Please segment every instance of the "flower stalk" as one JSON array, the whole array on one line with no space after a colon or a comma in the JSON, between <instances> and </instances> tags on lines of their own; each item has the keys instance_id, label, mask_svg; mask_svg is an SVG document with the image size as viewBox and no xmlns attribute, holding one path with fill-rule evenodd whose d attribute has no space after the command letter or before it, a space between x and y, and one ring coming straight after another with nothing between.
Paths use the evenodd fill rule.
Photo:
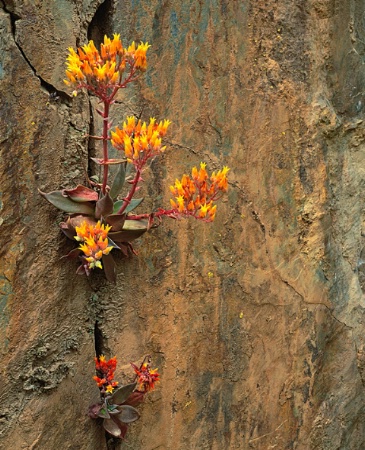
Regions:
<instances>
[{"instance_id":1,"label":"flower stalk","mask_svg":"<svg viewBox=\"0 0 365 450\"><path fill-rule=\"evenodd\" d=\"M102 194L106 194L106 188L108 180L108 169L109 171L108 162L108 142L109 138L108 134L110 125L109 118L109 113L110 103L109 99L104 101L103 122L103 133L102 137L103 147L103 175Z\"/></svg>"}]
</instances>

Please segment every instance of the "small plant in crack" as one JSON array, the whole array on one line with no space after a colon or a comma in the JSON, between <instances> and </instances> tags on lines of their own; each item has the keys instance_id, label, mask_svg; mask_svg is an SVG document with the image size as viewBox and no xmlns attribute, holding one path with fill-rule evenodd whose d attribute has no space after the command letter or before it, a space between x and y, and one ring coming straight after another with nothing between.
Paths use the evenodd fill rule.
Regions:
<instances>
[{"instance_id":1,"label":"small plant in crack","mask_svg":"<svg viewBox=\"0 0 365 450\"><path fill-rule=\"evenodd\" d=\"M140 366L130 363L135 373L134 381L132 383L122 386L114 379L114 375L118 360L114 357L108 360L102 355L99 357L95 358L96 371L97 375L93 377L99 388L101 397L101 401L95 404L90 405L88 415L94 419L103 418L103 428L110 434L115 437L123 439L126 435L129 424L139 419L140 415L137 410L136 407L142 403L146 394L154 389L155 385L159 380L159 375L156 369L151 369L150 364L151 360L150 356L145 357Z\"/></svg>"},{"instance_id":2,"label":"small plant in crack","mask_svg":"<svg viewBox=\"0 0 365 450\"><path fill-rule=\"evenodd\" d=\"M149 213L135 214L134 210L142 203L143 198L135 198L135 194L140 190L143 179L142 175L151 160L163 154L166 149L162 141L169 129L171 122L166 119L158 121L154 118L144 121L133 116L127 117L121 125L113 130L109 111L115 102L117 93L139 78L147 68L147 51L150 46L142 41L138 46L134 42L128 47L123 47L119 34L114 34L112 40L106 36L98 51L92 40L76 51L70 47L68 57L65 83L74 89L74 96L81 89L85 89L100 100L97 111L103 122L101 134L88 137L101 143L102 154L100 158L90 158L102 168L102 180L95 176L88 178L88 186L79 185L75 187L46 193L40 192L43 197L60 210L69 215L60 225L61 229L67 237L79 243L79 247L72 250L66 257L81 261L76 273L89 275L93 269L103 269L109 281L116 282L116 266L111 253L113 249L120 250L126 257L134 252L131 242L161 223L163 217L178 219L190 217L206 222L212 222L216 214L216 203L228 189L227 175L229 168L225 167L209 175L204 162L200 163L200 167L192 167L191 176L185 174L170 187L173 196L169 209L160 208ZM114 159L109 157L110 145L120 152L120 158ZM111 181L109 168L113 165L117 166L116 174Z\"/></svg>"}]
</instances>

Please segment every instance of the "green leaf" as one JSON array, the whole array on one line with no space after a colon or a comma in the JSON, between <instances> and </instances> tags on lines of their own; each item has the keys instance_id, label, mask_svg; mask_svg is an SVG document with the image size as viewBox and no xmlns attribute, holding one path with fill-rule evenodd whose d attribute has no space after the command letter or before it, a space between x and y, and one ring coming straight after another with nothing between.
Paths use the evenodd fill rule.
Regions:
<instances>
[{"instance_id":1,"label":"green leaf","mask_svg":"<svg viewBox=\"0 0 365 450\"><path fill-rule=\"evenodd\" d=\"M123 230L147 230L147 227L148 221L143 219L144 220L128 220L128 217L124 225Z\"/></svg>"},{"instance_id":2,"label":"green leaf","mask_svg":"<svg viewBox=\"0 0 365 450\"><path fill-rule=\"evenodd\" d=\"M137 383L136 382L131 384L123 386L115 391L111 397L110 403L115 404L121 404L128 399L128 398L135 388Z\"/></svg>"},{"instance_id":3,"label":"green leaf","mask_svg":"<svg viewBox=\"0 0 365 450\"><path fill-rule=\"evenodd\" d=\"M126 208L124 212L126 213L130 212L135 209L135 208L141 204L144 199L145 198L141 198L139 199L132 199Z\"/></svg>"},{"instance_id":4,"label":"green leaf","mask_svg":"<svg viewBox=\"0 0 365 450\"><path fill-rule=\"evenodd\" d=\"M39 193L49 202L54 206L62 211L72 214L76 213L90 215L94 215L94 204L87 202L79 203L75 202L69 198L64 196L61 191L56 191L45 193L39 190Z\"/></svg>"},{"instance_id":5,"label":"green leaf","mask_svg":"<svg viewBox=\"0 0 365 450\"><path fill-rule=\"evenodd\" d=\"M110 416L108 410L107 405L104 401L104 403L100 409L98 413L98 417L105 418L110 418Z\"/></svg>"},{"instance_id":6,"label":"green leaf","mask_svg":"<svg viewBox=\"0 0 365 450\"><path fill-rule=\"evenodd\" d=\"M145 198L141 198L139 199L132 199L126 208L124 212L125 213L131 212L133 210L138 206L141 204L144 199ZM119 200L114 203L113 212L114 214L118 213L118 212L123 205L124 204L124 200Z\"/></svg>"},{"instance_id":7,"label":"green leaf","mask_svg":"<svg viewBox=\"0 0 365 450\"><path fill-rule=\"evenodd\" d=\"M90 180L98 184L99 182L99 176L97 175L92 175L90 178Z\"/></svg>"},{"instance_id":8,"label":"green leaf","mask_svg":"<svg viewBox=\"0 0 365 450\"><path fill-rule=\"evenodd\" d=\"M104 217L112 213L113 209L113 201L110 196L109 193L107 193L97 201L95 211L95 216L98 220L102 215Z\"/></svg>"},{"instance_id":9,"label":"green leaf","mask_svg":"<svg viewBox=\"0 0 365 450\"><path fill-rule=\"evenodd\" d=\"M120 410L120 414L116 417L123 423L131 423L139 419L140 416L137 410L133 407L129 405L123 405L119 408Z\"/></svg>"},{"instance_id":10,"label":"green leaf","mask_svg":"<svg viewBox=\"0 0 365 450\"><path fill-rule=\"evenodd\" d=\"M126 168L127 162L120 164L120 166L114 179L109 193L110 193L111 198L115 199L121 192L124 185L126 172Z\"/></svg>"},{"instance_id":11,"label":"green leaf","mask_svg":"<svg viewBox=\"0 0 365 450\"><path fill-rule=\"evenodd\" d=\"M65 188L62 192L64 195L70 198L75 202L78 202L96 201L98 200L98 193L95 191L91 189L81 185L78 185L76 188L67 190Z\"/></svg>"},{"instance_id":12,"label":"green leaf","mask_svg":"<svg viewBox=\"0 0 365 450\"><path fill-rule=\"evenodd\" d=\"M144 220L126 220L122 230L117 232L110 232L109 237L114 241L118 243L121 242L129 242L134 240L138 238L144 234L148 229L148 221Z\"/></svg>"},{"instance_id":13,"label":"green leaf","mask_svg":"<svg viewBox=\"0 0 365 450\"><path fill-rule=\"evenodd\" d=\"M122 433L122 432L118 424L111 419L104 419L103 424L104 429L113 436L116 437L120 437Z\"/></svg>"},{"instance_id":14,"label":"green leaf","mask_svg":"<svg viewBox=\"0 0 365 450\"><path fill-rule=\"evenodd\" d=\"M122 206L124 202L123 200L119 200L115 202L113 208L113 214L117 214L119 210Z\"/></svg>"}]
</instances>

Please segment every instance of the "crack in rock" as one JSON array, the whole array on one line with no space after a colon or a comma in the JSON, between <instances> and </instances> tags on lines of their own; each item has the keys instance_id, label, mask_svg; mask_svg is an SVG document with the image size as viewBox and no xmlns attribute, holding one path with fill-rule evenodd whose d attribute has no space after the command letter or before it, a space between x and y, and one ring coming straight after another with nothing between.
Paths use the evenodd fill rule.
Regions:
<instances>
[{"instance_id":1,"label":"crack in rock","mask_svg":"<svg viewBox=\"0 0 365 450\"><path fill-rule=\"evenodd\" d=\"M45 80L38 74L36 69L31 63L24 51L17 41L16 38L16 22L22 18L16 14L8 9L5 4L2 3L2 10L9 15L11 24L11 28L13 40L24 60L30 68L33 73L39 80L42 88L49 93L51 101L55 99L60 100L68 106L70 106L71 99L73 98L64 91L59 90L54 86Z\"/></svg>"}]
</instances>

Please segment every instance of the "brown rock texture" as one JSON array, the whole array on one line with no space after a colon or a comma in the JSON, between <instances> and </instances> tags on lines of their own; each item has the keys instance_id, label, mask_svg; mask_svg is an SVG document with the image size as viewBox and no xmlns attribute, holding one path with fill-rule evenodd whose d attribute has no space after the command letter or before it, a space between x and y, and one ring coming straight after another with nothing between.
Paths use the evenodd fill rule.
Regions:
<instances>
[{"instance_id":1,"label":"brown rock texture","mask_svg":"<svg viewBox=\"0 0 365 450\"><path fill-rule=\"evenodd\" d=\"M0 377L0 448L44 450L56 449L232 449L361 450L365 448L364 376L365 372L364 322L365 260L364 176L365 6L362 0L149 1L93 0L0 0L0 228L1 232L0 315L1 366ZM67 49L120 32L124 42L149 41L149 70L136 86L122 92L114 111L116 125L128 114L172 119L167 153L153 163L145 176L143 213L169 203L169 184L203 160L211 171L227 165L231 168L229 195L219 207L216 221L211 225L190 221L167 221L137 242L138 257L118 258L118 284L108 284L100 272L88 278L75 275L76 265L59 259L73 247L57 227L63 216L37 194L85 182L83 167L101 149L84 137L98 126L94 100L85 93L73 98L63 82ZM142 419L131 426L124 444L107 438L99 423L86 417L88 405L99 398L93 378L95 351L119 357L118 379L129 373L128 364L150 353L161 374L161 383L140 409Z\"/></svg>"}]
</instances>

